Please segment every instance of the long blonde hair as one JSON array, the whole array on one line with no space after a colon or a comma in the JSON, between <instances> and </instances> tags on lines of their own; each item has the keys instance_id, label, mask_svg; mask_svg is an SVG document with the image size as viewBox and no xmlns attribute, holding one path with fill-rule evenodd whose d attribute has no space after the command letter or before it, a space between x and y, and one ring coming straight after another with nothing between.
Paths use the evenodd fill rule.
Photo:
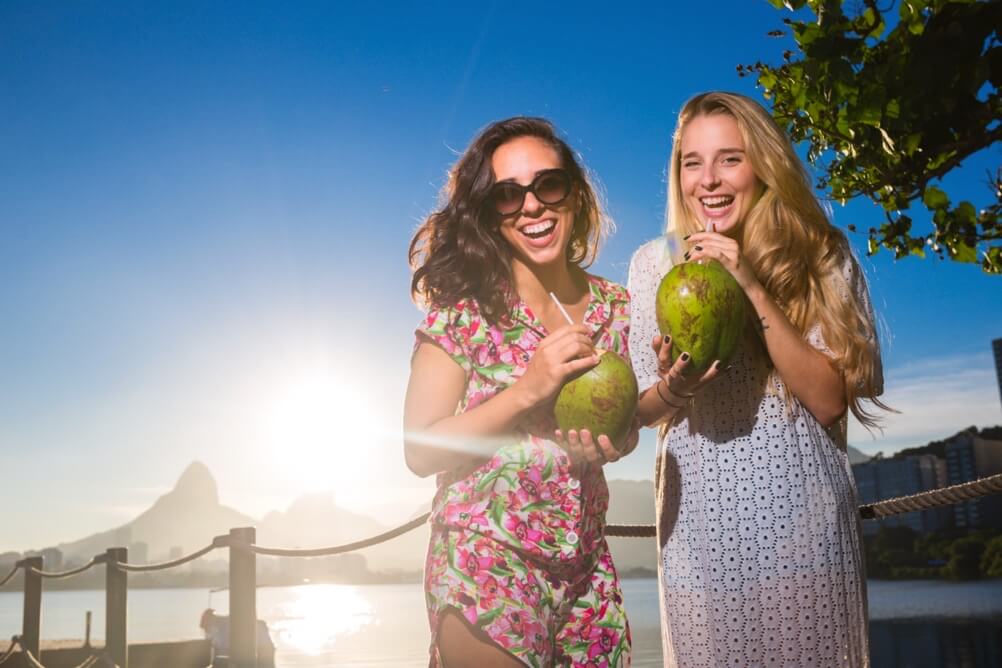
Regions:
<instances>
[{"instance_id":1,"label":"long blonde hair","mask_svg":"<svg viewBox=\"0 0 1002 668\"><path fill-rule=\"evenodd\" d=\"M668 167L669 179L666 234L675 237L673 262L682 262L683 237L704 228L688 206L681 188L681 137L689 122L697 117L726 113L735 119L744 140L746 156L765 189L748 213L740 229L739 246L762 284L802 335L818 324L826 346L834 353L833 365L843 374L847 405L864 427L878 426L875 414L868 412L861 402L868 400L881 408L887 408L876 398L881 390L877 338L864 304L859 303L842 272L852 253L844 234L832 225L812 191L810 177L785 134L761 105L746 96L724 92L708 92L691 98L679 114Z\"/></svg>"}]
</instances>

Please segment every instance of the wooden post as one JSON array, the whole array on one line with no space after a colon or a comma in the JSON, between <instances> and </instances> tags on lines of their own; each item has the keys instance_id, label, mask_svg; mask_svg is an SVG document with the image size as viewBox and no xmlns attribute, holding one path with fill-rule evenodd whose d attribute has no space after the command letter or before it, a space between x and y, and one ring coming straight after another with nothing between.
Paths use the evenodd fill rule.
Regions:
<instances>
[{"instance_id":1,"label":"wooden post","mask_svg":"<svg viewBox=\"0 0 1002 668\"><path fill-rule=\"evenodd\" d=\"M36 661L40 656L40 639L42 588L42 577L32 570L43 570L43 559L40 555L23 559L17 562L17 566L24 569L24 585L23 616L21 642L24 649L32 654Z\"/></svg>"},{"instance_id":2,"label":"wooden post","mask_svg":"<svg viewBox=\"0 0 1002 668\"><path fill-rule=\"evenodd\" d=\"M85 635L84 648L90 648L91 646L90 638L91 638L92 611L88 610L85 616Z\"/></svg>"},{"instance_id":3,"label":"wooden post","mask_svg":"<svg viewBox=\"0 0 1002 668\"><path fill-rule=\"evenodd\" d=\"M112 661L120 668L128 668L127 623L127 572L117 567L116 562L128 563L128 549L124 548L107 548L105 555L106 575L106 617L105 648Z\"/></svg>"},{"instance_id":4,"label":"wooden post","mask_svg":"<svg viewBox=\"0 0 1002 668\"><path fill-rule=\"evenodd\" d=\"M256 555L247 548L256 542L256 531L254 527L232 528L229 535L229 667L234 668L256 668L257 662L256 623Z\"/></svg>"}]
</instances>

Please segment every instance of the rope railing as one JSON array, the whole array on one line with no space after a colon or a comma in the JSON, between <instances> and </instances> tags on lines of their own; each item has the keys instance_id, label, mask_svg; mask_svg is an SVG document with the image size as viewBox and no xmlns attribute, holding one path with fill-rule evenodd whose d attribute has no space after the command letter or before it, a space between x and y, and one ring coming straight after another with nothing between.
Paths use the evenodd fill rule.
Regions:
<instances>
[{"instance_id":1,"label":"rope railing","mask_svg":"<svg viewBox=\"0 0 1002 668\"><path fill-rule=\"evenodd\" d=\"M874 519L899 514L924 510L943 505L948 505L1002 492L1002 474L996 474L978 480L859 506L859 511L862 519ZM317 557L337 555L370 547L404 534L426 523L431 514L426 512L402 525L368 538L344 544L315 548L281 548L252 545L246 546L255 554L266 556L291 557ZM210 544L190 554L173 560L151 564L131 564L124 562L111 562L115 567L128 572L150 572L170 569L195 560L227 544L227 536L219 536ZM654 525L632 524L608 524L606 528L606 535L616 537L653 537L655 533ZM49 572L31 568L32 572L46 579L59 579L71 577L107 561L104 554L95 557L86 564L74 569L58 572ZM0 588L12 578L18 570L17 566L0 581Z\"/></svg>"},{"instance_id":2,"label":"rope railing","mask_svg":"<svg viewBox=\"0 0 1002 668\"><path fill-rule=\"evenodd\" d=\"M20 655L28 664L29 668L46 668L22 642L20 636L14 635L11 640L11 643L8 649L4 654L0 655L0 666L8 660L19 650ZM103 661L102 666L109 668L119 668L103 651L98 651L93 653L74 668L95 668L99 662Z\"/></svg>"},{"instance_id":3,"label":"rope railing","mask_svg":"<svg viewBox=\"0 0 1002 668\"><path fill-rule=\"evenodd\" d=\"M372 546L386 541L408 532L426 523L431 513L425 513L404 524L388 531L363 540L336 546L307 549L272 548L253 545L249 546L250 550L258 555L292 557L312 557L329 556L357 550Z\"/></svg>"},{"instance_id":4,"label":"rope railing","mask_svg":"<svg viewBox=\"0 0 1002 668\"><path fill-rule=\"evenodd\" d=\"M11 640L10 646L0 657L0 666L12 657L18 645L17 636L14 636Z\"/></svg>"},{"instance_id":5,"label":"rope railing","mask_svg":"<svg viewBox=\"0 0 1002 668\"><path fill-rule=\"evenodd\" d=\"M85 564L76 568L59 572L49 572L31 567L28 568L29 571L43 578L50 579L61 579L71 577L87 570L100 563L99 557L95 557Z\"/></svg>"},{"instance_id":6,"label":"rope railing","mask_svg":"<svg viewBox=\"0 0 1002 668\"><path fill-rule=\"evenodd\" d=\"M0 589L15 576L20 566L15 565L9 573L2 579L0 579Z\"/></svg>"},{"instance_id":7,"label":"rope railing","mask_svg":"<svg viewBox=\"0 0 1002 668\"><path fill-rule=\"evenodd\" d=\"M863 519L874 519L899 514L923 510L939 506L954 504L992 494L1002 493L1002 474L996 474L977 480L906 496L889 499L860 507L860 513Z\"/></svg>"},{"instance_id":8,"label":"rope railing","mask_svg":"<svg viewBox=\"0 0 1002 668\"><path fill-rule=\"evenodd\" d=\"M129 572L151 572L173 568L195 560L209 553L218 548L223 546L223 541L216 539L211 544L192 553L174 560L149 564L132 564L116 561L108 563L116 568Z\"/></svg>"}]
</instances>

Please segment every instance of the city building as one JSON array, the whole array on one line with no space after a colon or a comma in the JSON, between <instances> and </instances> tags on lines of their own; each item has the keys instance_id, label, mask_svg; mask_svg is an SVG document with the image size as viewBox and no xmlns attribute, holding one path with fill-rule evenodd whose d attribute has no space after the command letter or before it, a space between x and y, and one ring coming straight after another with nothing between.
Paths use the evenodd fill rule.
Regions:
<instances>
[{"instance_id":1,"label":"city building","mask_svg":"<svg viewBox=\"0 0 1002 668\"><path fill-rule=\"evenodd\" d=\"M992 341L992 346L994 358L1000 399L1000 403L1002 403L1002 338L997 338Z\"/></svg>"},{"instance_id":2,"label":"city building","mask_svg":"<svg viewBox=\"0 0 1002 668\"><path fill-rule=\"evenodd\" d=\"M852 469L856 483L860 502L864 504L917 493L944 486L947 478L945 462L940 458L930 454L921 454L889 459L874 459L853 465ZM906 513L864 522L864 534L874 534L882 527L906 526L922 534L947 528L950 523L950 513L942 509L931 509L925 511Z\"/></svg>"},{"instance_id":3,"label":"city building","mask_svg":"<svg viewBox=\"0 0 1002 668\"><path fill-rule=\"evenodd\" d=\"M948 485L959 484L1002 472L1002 440L987 439L972 429L956 435L947 442L945 454ZM954 523L957 528L1002 528L1002 495L995 494L953 504Z\"/></svg>"}]
</instances>

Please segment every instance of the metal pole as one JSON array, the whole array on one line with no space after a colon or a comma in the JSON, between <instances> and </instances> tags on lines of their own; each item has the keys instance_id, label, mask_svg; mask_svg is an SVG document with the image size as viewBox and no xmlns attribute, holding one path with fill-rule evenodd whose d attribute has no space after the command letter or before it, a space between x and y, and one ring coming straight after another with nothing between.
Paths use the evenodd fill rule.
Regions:
<instances>
[{"instance_id":1,"label":"metal pole","mask_svg":"<svg viewBox=\"0 0 1002 668\"><path fill-rule=\"evenodd\" d=\"M128 563L128 549L124 548L108 548L105 555L106 575L106 650L113 662L120 668L128 668L127 621L127 572L117 567L117 562Z\"/></svg>"},{"instance_id":2,"label":"metal pole","mask_svg":"<svg viewBox=\"0 0 1002 668\"><path fill-rule=\"evenodd\" d=\"M85 616L85 637L84 648L91 648L91 643L90 641L91 637L92 615L92 611L88 610Z\"/></svg>"},{"instance_id":3,"label":"metal pole","mask_svg":"<svg viewBox=\"0 0 1002 668\"><path fill-rule=\"evenodd\" d=\"M24 649L29 652L38 660L40 653L40 639L42 588L42 578L36 571L43 570L43 559L40 555L23 559L17 562L17 566L24 569L24 586L23 617L21 643Z\"/></svg>"},{"instance_id":4,"label":"metal pole","mask_svg":"<svg viewBox=\"0 0 1002 668\"><path fill-rule=\"evenodd\" d=\"M229 534L229 614L230 618L229 631L229 667L234 668L256 668L257 663L256 622L256 555L247 548L256 542L256 531L254 527L232 528Z\"/></svg>"}]
</instances>

